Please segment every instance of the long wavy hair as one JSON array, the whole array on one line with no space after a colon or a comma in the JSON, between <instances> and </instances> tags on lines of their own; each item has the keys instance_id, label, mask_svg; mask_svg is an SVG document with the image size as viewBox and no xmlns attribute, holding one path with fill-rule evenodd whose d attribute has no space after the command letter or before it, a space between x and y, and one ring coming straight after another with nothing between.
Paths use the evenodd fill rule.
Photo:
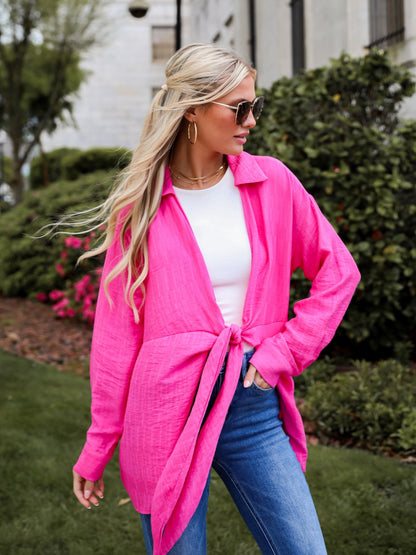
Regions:
<instances>
[{"instance_id":1,"label":"long wavy hair","mask_svg":"<svg viewBox=\"0 0 416 555\"><path fill-rule=\"evenodd\" d=\"M123 255L120 261L105 278L104 287L108 295L108 285L119 273L126 272L127 276L125 295L126 301L133 308L135 320L139 321L139 310L134 301L136 289L141 288L144 292L144 282L149 271L148 258L147 231L158 210L161 199L166 165L180 128L185 112L193 106L206 104L231 92L250 74L255 78L256 72L250 65L234 53L212 45L199 43L186 46L176 52L167 63L165 71L166 82L154 97L145 119L139 143L133 154L131 162L119 175L107 200L100 206L99 213L89 220L96 227L105 225L104 239L100 246L85 253L81 258L91 257L105 252L116 238L121 241Z\"/></svg>"}]
</instances>

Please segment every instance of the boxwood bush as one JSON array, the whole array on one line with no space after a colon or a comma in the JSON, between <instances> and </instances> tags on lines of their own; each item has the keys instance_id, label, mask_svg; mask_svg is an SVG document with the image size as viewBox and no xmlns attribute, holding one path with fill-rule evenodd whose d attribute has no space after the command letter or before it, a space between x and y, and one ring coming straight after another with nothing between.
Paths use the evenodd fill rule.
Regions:
<instances>
[{"instance_id":1,"label":"boxwood bush","mask_svg":"<svg viewBox=\"0 0 416 555\"><path fill-rule=\"evenodd\" d=\"M99 170L120 170L124 168L130 163L131 157L131 151L121 148L92 148L88 150L69 154L62 159L62 165L63 177L66 179L75 179L84 174L87 174Z\"/></svg>"},{"instance_id":2,"label":"boxwood bush","mask_svg":"<svg viewBox=\"0 0 416 555\"><path fill-rule=\"evenodd\" d=\"M0 216L0 293L4 296L23 296L43 292L47 293L53 290L65 287L65 279L55 270L63 248L62 235L49 236L45 238L33 239L43 225L52 223L66 214L88 209L99 204L107 197L115 175L114 173L100 171L82 177L74 181L58 181L46 189L27 192L22 203Z\"/></svg>"},{"instance_id":3,"label":"boxwood bush","mask_svg":"<svg viewBox=\"0 0 416 555\"><path fill-rule=\"evenodd\" d=\"M69 148L59 148L45 154L45 157L39 156L35 157L31 163L30 180L30 188L35 189L42 188L45 184L44 167L46 163L46 170L49 182L65 179L72 180L79 178L80 176L100 170L120 170L127 166L131 159L131 151L123 148L93 148L83 151L79 149Z\"/></svg>"},{"instance_id":4,"label":"boxwood bush","mask_svg":"<svg viewBox=\"0 0 416 555\"><path fill-rule=\"evenodd\" d=\"M44 154L44 156L39 155L33 158L30 165L30 170L29 183L31 189L39 189L52 182L58 181L64 177L63 172L62 162L66 155L81 153L80 149L69 148L63 147ZM47 184L45 182L47 177Z\"/></svg>"},{"instance_id":5,"label":"boxwood bush","mask_svg":"<svg viewBox=\"0 0 416 555\"><path fill-rule=\"evenodd\" d=\"M302 410L303 415L323 443L338 441L342 444L352 445L376 451L391 451L412 455L416 454L416 373L396 360L386 360L375 364L365 361L355 362L351 370L334 371L333 365L320 361L306 370L305 375L311 374L306 388L296 388L297 395L301 394L306 398Z\"/></svg>"},{"instance_id":6,"label":"boxwood bush","mask_svg":"<svg viewBox=\"0 0 416 555\"><path fill-rule=\"evenodd\" d=\"M252 133L248 148L253 153L277 157L289 166L313 195L322 209L352 253L361 271L362 281L332 345L351 357L377 359L390 356L406 359L416 342L416 174L416 121L399 122L398 113L403 98L413 95L414 85L411 75L403 68L393 66L384 52L372 50L366 57L352 58L344 54L330 65L277 81L269 89L260 91L265 97L264 113ZM310 285L298 271L293 278L292 299L307 295Z\"/></svg>"}]
</instances>

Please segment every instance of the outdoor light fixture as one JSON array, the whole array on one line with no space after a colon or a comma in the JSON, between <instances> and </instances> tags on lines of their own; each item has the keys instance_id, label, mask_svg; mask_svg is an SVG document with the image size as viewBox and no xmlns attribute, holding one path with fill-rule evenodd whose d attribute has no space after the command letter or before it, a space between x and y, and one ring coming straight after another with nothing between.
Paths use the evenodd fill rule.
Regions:
<instances>
[{"instance_id":1,"label":"outdoor light fixture","mask_svg":"<svg viewBox=\"0 0 416 555\"><path fill-rule=\"evenodd\" d=\"M131 1L128 8L131 15L136 18L141 18L145 16L149 8L149 4L147 1L143 0L134 0L132 1Z\"/></svg>"}]
</instances>

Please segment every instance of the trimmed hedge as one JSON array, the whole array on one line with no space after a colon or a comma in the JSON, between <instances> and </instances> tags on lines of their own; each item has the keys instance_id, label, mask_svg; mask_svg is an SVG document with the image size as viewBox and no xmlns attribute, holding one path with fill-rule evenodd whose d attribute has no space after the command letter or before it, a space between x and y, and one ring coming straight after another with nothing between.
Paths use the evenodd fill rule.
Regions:
<instances>
[{"instance_id":1,"label":"trimmed hedge","mask_svg":"<svg viewBox=\"0 0 416 555\"><path fill-rule=\"evenodd\" d=\"M32 236L37 234L42 226L58 220L65 214L84 210L101 204L107 197L115 176L115 172L111 173L101 171L86 175L75 181L59 181L45 189L27 192L22 202L8 212L0 215L0 293L4 296L27 296L43 292L47 293L55 289L65 289L65 277L61 277L55 268L63 249L61 234L33 240Z\"/></svg>"},{"instance_id":2,"label":"trimmed hedge","mask_svg":"<svg viewBox=\"0 0 416 555\"><path fill-rule=\"evenodd\" d=\"M264 112L252 134L248 147L252 153L277 157L290 167L314 197L353 255L361 271L362 281L331 347L351 357L379 359L385 357L408 358L416 341L416 121L399 122L398 111L403 98L413 95L414 85L411 74L401 67L392 66L385 52L373 50L364 58L352 58L344 54L330 65L277 81L267 90L260 91L265 97ZM298 271L292 281L292 300L308 295L310 285Z\"/></svg>"},{"instance_id":3,"label":"trimmed hedge","mask_svg":"<svg viewBox=\"0 0 416 555\"><path fill-rule=\"evenodd\" d=\"M130 163L132 152L123 148L94 148L83 151L71 148L60 148L45 154L44 160L39 156L35 157L31 162L30 185L32 189L38 189L44 186L44 162L46 162L48 178L51 183L62 179L69 180L74 180L79 178L80 176L100 170L121 170Z\"/></svg>"},{"instance_id":4,"label":"trimmed hedge","mask_svg":"<svg viewBox=\"0 0 416 555\"><path fill-rule=\"evenodd\" d=\"M304 417L323 443L338 441L343 444L366 448L373 451L390 451L412 455L416 454L416 373L396 360L387 360L375 364L365 361L356 361L351 369L336 370L333 364L321 361L314 364L304 372L305 377L300 376L295 378L296 394L304 396L305 402L301 410Z\"/></svg>"},{"instance_id":5,"label":"trimmed hedge","mask_svg":"<svg viewBox=\"0 0 416 555\"><path fill-rule=\"evenodd\" d=\"M63 178L63 166L62 168L63 159L70 154L72 155L81 153L80 149L67 148L63 147L44 154L44 158L40 155L32 159L30 166L29 184L31 189L39 189L45 186L45 171L49 183L53 183Z\"/></svg>"},{"instance_id":6,"label":"trimmed hedge","mask_svg":"<svg viewBox=\"0 0 416 555\"><path fill-rule=\"evenodd\" d=\"M82 175L90 173L99 170L113 170L115 169L119 171L127 166L131 160L131 151L121 148L94 148L77 153L70 154L62 159L63 178L72 180L77 178Z\"/></svg>"}]
</instances>

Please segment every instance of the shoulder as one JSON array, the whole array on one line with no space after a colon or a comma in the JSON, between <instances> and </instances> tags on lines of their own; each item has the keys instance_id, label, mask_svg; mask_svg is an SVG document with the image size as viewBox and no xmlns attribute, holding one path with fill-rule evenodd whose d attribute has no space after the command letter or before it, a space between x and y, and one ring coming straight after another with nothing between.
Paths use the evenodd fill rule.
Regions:
<instances>
[{"instance_id":1,"label":"shoulder","mask_svg":"<svg viewBox=\"0 0 416 555\"><path fill-rule=\"evenodd\" d=\"M257 170L261 170L265 173L265 177L268 177L270 173L281 172L289 172L290 170L279 160L270 156L263 156L253 155L243 151L239 156L229 156L228 159L229 165L233 173L243 173L251 174Z\"/></svg>"},{"instance_id":2,"label":"shoulder","mask_svg":"<svg viewBox=\"0 0 416 555\"><path fill-rule=\"evenodd\" d=\"M299 180L285 164L276 158L269 156L259 156L243 152L237 157L229 156L229 164L235 178L236 185L255 183L261 184L261 188L266 195L276 193L277 190L281 194L287 193L291 196L304 195L306 192Z\"/></svg>"}]
</instances>

